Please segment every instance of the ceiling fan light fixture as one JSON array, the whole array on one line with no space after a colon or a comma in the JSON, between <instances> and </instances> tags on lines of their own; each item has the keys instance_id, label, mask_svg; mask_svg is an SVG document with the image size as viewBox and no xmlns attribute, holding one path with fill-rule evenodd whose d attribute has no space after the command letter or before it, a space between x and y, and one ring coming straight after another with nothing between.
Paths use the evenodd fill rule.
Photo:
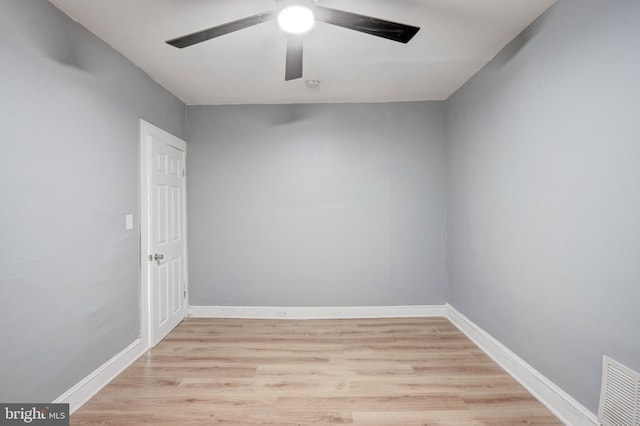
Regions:
<instances>
[{"instance_id":1,"label":"ceiling fan light fixture","mask_svg":"<svg viewBox=\"0 0 640 426\"><path fill-rule=\"evenodd\" d=\"M296 34L301 34L309 31L313 27L315 20L313 12L307 7L298 5L294 5L283 8L279 13L277 18L280 28L287 33Z\"/></svg>"},{"instance_id":2,"label":"ceiling fan light fixture","mask_svg":"<svg viewBox=\"0 0 640 426\"><path fill-rule=\"evenodd\" d=\"M421 28L413 26L341 10L316 5L314 0L276 0L277 7L275 11L268 11L229 22L165 41L166 43L177 48L183 48L196 44L233 32L269 21L273 21L276 16L280 27L284 31L290 33L286 38L285 81L295 80L303 77L303 33L309 31L313 26L316 19L324 23L406 44L410 41ZM311 90L318 90L317 82L309 82L306 86Z\"/></svg>"}]
</instances>

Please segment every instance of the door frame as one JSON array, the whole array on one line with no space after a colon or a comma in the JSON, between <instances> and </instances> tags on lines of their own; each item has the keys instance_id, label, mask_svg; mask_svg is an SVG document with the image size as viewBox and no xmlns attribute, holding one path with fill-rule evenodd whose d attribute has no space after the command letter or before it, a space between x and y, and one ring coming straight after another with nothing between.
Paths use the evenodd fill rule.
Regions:
<instances>
[{"instance_id":1,"label":"door frame","mask_svg":"<svg viewBox=\"0 0 640 426\"><path fill-rule=\"evenodd\" d=\"M176 148L184 152L184 170L186 170L187 146L186 142L140 118L139 123L139 154L140 162L139 197L140 250L139 257L140 337L144 348L150 348L153 341L153 333L151 317L151 269L152 262L148 259L151 254L151 213L150 196L152 152L151 140L145 136L154 133L171 140ZM184 313L186 318L187 308L189 303L188 278L187 233L187 214L186 171L183 182L183 193L181 211L184 243L183 248L184 264L183 275L185 295L184 302Z\"/></svg>"}]
</instances>

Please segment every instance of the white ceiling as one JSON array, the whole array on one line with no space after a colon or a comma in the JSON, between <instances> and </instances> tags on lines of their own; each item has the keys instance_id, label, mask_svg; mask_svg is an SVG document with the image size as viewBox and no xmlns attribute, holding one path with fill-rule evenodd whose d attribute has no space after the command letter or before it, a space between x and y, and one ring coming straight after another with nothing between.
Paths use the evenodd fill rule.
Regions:
<instances>
[{"instance_id":1,"label":"white ceiling","mask_svg":"<svg viewBox=\"0 0 640 426\"><path fill-rule=\"evenodd\" d=\"M166 40L276 8L275 0L51 0L54 4L147 73L160 84L188 105L301 103L445 100L499 52L509 42L556 0L316 0L320 5L421 27L417 34L407 45L319 22L304 38L304 73L302 79L284 82L286 36L273 20L182 49L166 45ZM304 82L311 79L320 81L320 88L308 89Z\"/></svg>"}]
</instances>

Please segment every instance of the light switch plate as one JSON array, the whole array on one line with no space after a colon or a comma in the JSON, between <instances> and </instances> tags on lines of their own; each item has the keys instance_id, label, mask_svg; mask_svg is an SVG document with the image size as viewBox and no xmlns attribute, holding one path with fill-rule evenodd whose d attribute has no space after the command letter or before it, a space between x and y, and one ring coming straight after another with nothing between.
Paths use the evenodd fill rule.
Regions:
<instances>
[{"instance_id":1,"label":"light switch plate","mask_svg":"<svg viewBox=\"0 0 640 426\"><path fill-rule=\"evenodd\" d=\"M126 230L130 230L133 229L133 215L131 214L127 214L125 218L126 218Z\"/></svg>"}]
</instances>

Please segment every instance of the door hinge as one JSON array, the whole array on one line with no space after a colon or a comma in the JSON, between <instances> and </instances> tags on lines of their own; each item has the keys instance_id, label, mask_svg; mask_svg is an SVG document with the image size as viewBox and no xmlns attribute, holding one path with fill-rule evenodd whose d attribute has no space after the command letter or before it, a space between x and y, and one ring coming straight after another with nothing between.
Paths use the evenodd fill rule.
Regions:
<instances>
[{"instance_id":1,"label":"door hinge","mask_svg":"<svg viewBox=\"0 0 640 426\"><path fill-rule=\"evenodd\" d=\"M182 176L185 177L186 177L186 169L183 169L182 172Z\"/></svg>"},{"instance_id":2,"label":"door hinge","mask_svg":"<svg viewBox=\"0 0 640 426\"><path fill-rule=\"evenodd\" d=\"M186 290L184 290L183 293L183 297L186 298Z\"/></svg>"}]
</instances>

